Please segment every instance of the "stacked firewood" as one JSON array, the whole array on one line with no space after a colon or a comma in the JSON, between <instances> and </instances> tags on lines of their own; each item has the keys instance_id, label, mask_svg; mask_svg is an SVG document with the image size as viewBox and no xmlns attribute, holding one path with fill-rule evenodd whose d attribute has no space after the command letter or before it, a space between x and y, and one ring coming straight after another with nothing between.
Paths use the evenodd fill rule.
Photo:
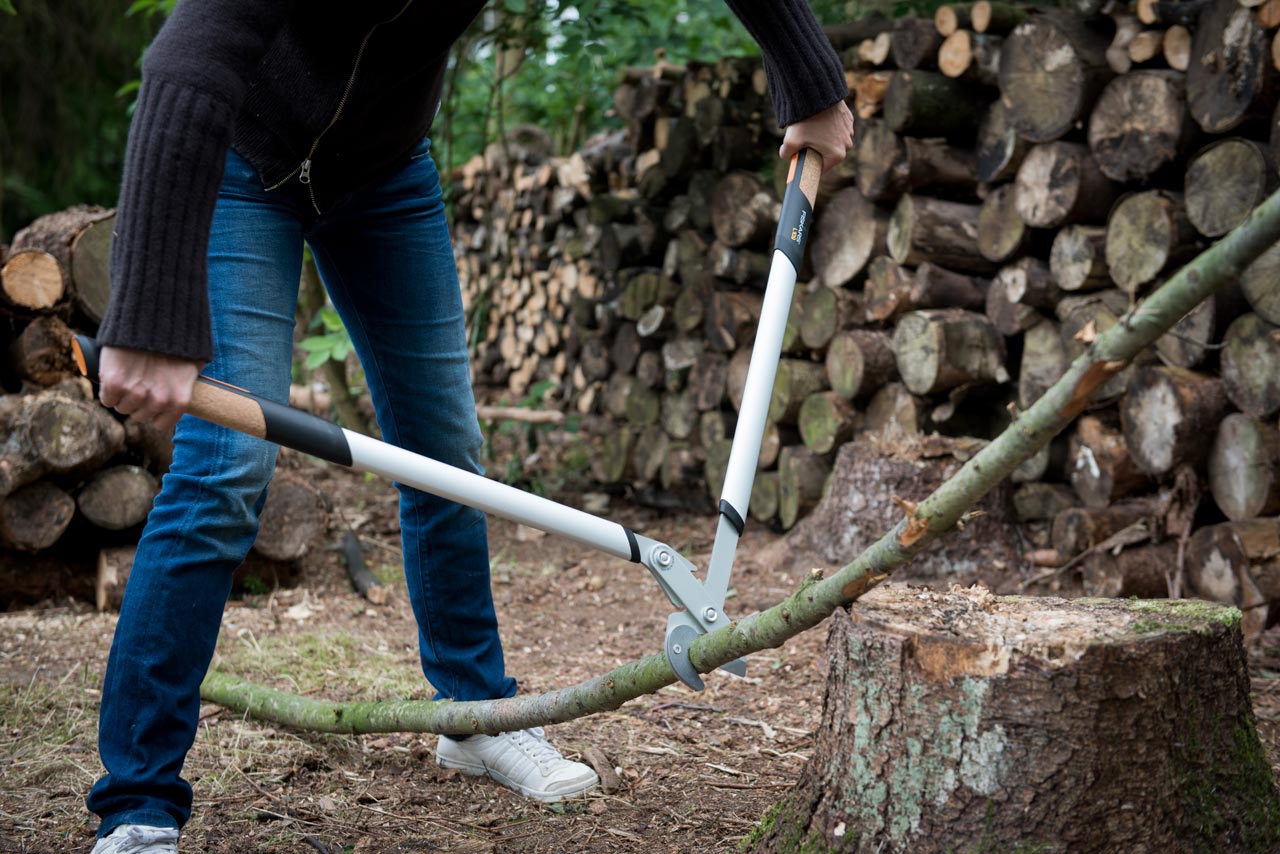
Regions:
<instances>
[{"instance_id":1,"label":"stacked firewood","mask_svg":"<svg viewBox=\"0 0 1280 854\"><path fill-rule=\"evenodd\" d=\"M173 456L172 436L121 418L98 403L88 381L79 376L71 345L73 330L92 334L103 317L109 292L107 260L115 218L111 210L82 206L40 218L16 234L11 246L0 249L0 520L0 609L66 596L95 600L100 608L117 607L132 561L133 547ZM325 517L319 494L303 482L284 478L274 485L255 548L259 578L294 575L292 564L322 537Z\"/></svg>"},{"instance_id":2,"label":"stacked firewood","mask_svg":"<svg viewBox=\"0 0 1280 854\"><path fill-rule=\"evenodd\" d=\"M1142 0L1132 9L1083 0L1053 10L985 2L941 7L932 18L871 19L828 30L844 61L857 123L855 152L823 181L809 256L792 310L749 515L788 529L820 498L837 449L850 440L896 432L990 438L1013 423L1095 336L1120 320L1184 262L1242 221L1277 184L1280 118L1276 103L1280 2ZM779 205L778 138L759 62L735 59L680 68L665 64L625 72L614 103L627 129L570 158L501 159L495 150L463 169L457 232L466 298L494 318L478 338L477 377L520 394L535 380L550 380L572 408L605 416L595 475L648 495L697 494L705 504L719 492L760 306ZM1070 432L1017 471L1012 495L1027 573L1044 588L1112 595L1199 594L1240 604L1255 628L1280 598L1280 432L1280 255L1271 251L1114 380Z\"/></svg>"}]
</instances>

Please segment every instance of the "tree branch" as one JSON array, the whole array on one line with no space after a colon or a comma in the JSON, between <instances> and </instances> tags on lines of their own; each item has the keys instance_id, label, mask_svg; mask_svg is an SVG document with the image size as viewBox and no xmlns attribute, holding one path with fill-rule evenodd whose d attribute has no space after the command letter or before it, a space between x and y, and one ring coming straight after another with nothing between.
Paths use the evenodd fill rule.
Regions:
<instances>
[{"instance_id":1,"label":"tree branch","mask_svg":"<svg viewBox=\"0 0 1280 854\"><path fill-rule=\"evenodd\" d=\"M777 647L793 636L820 623L838 607L852 603L937 538L952 530L963 514L1012 471L1046 444L1080 413L1097 388L1225 282L1237 276L1247 264L1280 239L1280 196L1278 192L1258 207L1245 222L1197 258L1096 341L1041 398L1002 433L854 561L826 579L811 578L782 603L694 640L690 653L695 668L702 673L750 653ZM537 695L482 702L415 701L342 703L301 697L212 672L202 686L202 698L258 718L310 730L355 733L401 731L451 733L498 732L560 722L611 709L677 681L664 658L656 653L574 686Z\"/></svg>"}]
</instances>

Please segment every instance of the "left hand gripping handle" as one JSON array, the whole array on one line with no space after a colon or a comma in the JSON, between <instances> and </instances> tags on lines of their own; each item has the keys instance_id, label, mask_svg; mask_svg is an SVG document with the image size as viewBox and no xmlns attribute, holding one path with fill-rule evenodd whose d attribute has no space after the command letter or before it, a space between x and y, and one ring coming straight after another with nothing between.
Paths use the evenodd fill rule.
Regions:
<instances>
[{"instance_id":1,"label":"left hand gripping handle","mask_svg":"<svg viewBox=\"0 0 1280 854\"><path fill-rule=\"evenodd\" d=\"M201 375L197 380L187 412L191 415L238 432L264 439L345 466L352 465L351 451L343 428L328 421L215 379ZM78 334L73 337L73 352L79 371L96 386L99 378L99 347L95 339Z\"/></svg>"}]
</instances>

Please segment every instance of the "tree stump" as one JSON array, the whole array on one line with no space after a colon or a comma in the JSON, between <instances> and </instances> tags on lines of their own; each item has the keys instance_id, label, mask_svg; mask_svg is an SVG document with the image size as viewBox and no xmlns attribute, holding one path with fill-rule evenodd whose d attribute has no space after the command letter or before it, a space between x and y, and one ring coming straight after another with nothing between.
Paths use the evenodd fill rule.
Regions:
<instances>
[{"instance_id":1,"label":"tree stump","mask_svg":"<svg viewBox=\"0 0 1280 854\"><path fill-rule=\"evenodd\" d=\"M935 594L891 583L863 597L849 612L836 611L828 641L829 673L823 718L812 755L795 790L771 810L744 846L753 851L937 852L1024 851L1077 854L1168 851L1261 852L1280 846L1280 804L1250 706L1248 669L1240 631L1239 611L1201 602L1086 600L993 596L980 588Z\"/></svg>"}]
</instances>

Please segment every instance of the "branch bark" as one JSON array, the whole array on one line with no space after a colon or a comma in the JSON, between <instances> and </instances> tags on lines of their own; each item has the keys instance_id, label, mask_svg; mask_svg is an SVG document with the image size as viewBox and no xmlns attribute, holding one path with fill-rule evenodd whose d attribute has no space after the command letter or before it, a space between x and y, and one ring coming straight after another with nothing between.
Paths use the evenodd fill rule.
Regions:
<instances>
[{"instance_id":1,"label":"branch bark","mask_svg":"<svg viewBox=\"0 0 1280 854\"><path fill-rule=\"evenodd\" d=\"M695 639L689 652L697 671L706 673L741 656L774 647L821 622L837 608L852 603L936 539L954 529L973 504L1068 425L1082 411L1094 392L1219 286L1238 276L1248 263L1280 239L1280 195L1270 196L1245 222L1179 272L1114 326L1102 334L1047 392L934 493L916 506L905 506L906 516L857 558L827 578L813 576L783 602ZM218 673L208 674L201 688L202 699L254 717L313 731L357 733L387 732L492 733L561 722L611 709L677 681L663 657L656 653L577 685L537 695L482 702L416 701L378 702L338 702L302 697Z\"/></svg>"}]
</instances>

